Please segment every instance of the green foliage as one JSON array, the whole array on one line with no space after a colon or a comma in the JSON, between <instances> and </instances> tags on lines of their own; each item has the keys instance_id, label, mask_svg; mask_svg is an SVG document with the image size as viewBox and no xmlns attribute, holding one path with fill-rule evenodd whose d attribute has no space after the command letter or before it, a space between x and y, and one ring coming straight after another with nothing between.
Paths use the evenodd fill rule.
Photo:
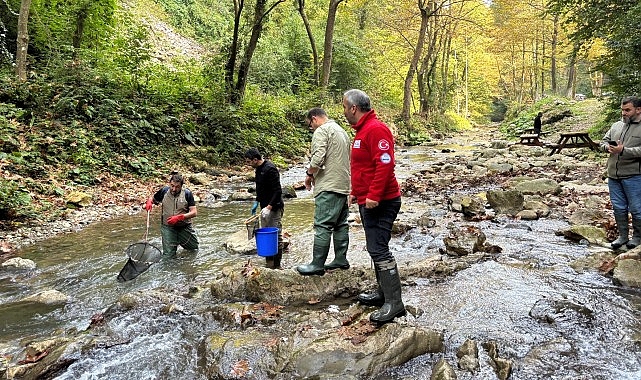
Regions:
<instances>
[{"instance_id":1,"label":"green foliage","mask_svg":"<svg viewBox=\"0 0 641 380\"><path fill-rule=\"evenodd\" d=\"M30 215L33 211L31 205L31 197L28 191L20 188L19 187L17 182L0 179L0 221L23 218Z\"/></svg>"}]
</instances>

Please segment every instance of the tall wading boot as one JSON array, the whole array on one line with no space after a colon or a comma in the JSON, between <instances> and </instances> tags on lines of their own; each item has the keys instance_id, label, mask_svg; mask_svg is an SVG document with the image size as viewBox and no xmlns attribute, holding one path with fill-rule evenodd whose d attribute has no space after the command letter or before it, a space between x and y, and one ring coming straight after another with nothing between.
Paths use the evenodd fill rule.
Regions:
<instances>
[{"instance_id":1,"label":"tall wading boot","mask_svg":"<svg viewBox=\"0 0 641 380\"><path fill-rule=\"evenodd\" d=\"M614 216L618 231L619 236L611 244L611 248L615 251L628 243L629 227L628 229L628 219L627 212L625 215L621 214L615 214Z\"/></svg>"},{"instance_id":2,"label":"tall wading boot","mask_svg":"<svg viewBox=\"0 0 641 380\"><path fill-rule=\"evenodd\" d=\"M297 266L297 271L302 275L324 275L325 271L324 265L329 251L329 246L321 246L315 244L313 248L313 256L311 264L301 265Z\"/></svg>"},{"instance_id":3,"label":"tall wading boot","mask_svg":"<svg viewBox=\"0 0 641 380\"><path fill-rule=\"evenodd\" d=\"M629 249L630 249L634 248L641 244L641 219L635 219L633 215L632 222L633 232L632 237L625 246Z\"/></svg>"},{"instance_id":4,"label":"tall wading boot","mask_svg":"<svg viewBox=\"0 0 641 380\"><path fill-rule=\"evenodd\" d=\"M349 245L349 240L348 236L342 236L338 237L335 233L333 242L334 244L334 260L328 264L324 266L325 270L342 269L349 269L350 265L346 257Z\"/></svg>"},{"instance_id":5,"label":"tall wading boot","mask_svg":"<svg viewBox=\"0 0 641 380\"><path fill-rule=\"evenodd\" d=\"M384 294L381 287L380 280L380 276L378 271L375 271L377 283L377 288L374 292L368 293L362 293L357 296L358 301L363 305L372 306L381 306L385 303L385 299Z\"/></svg>"},{"instance_id":6,"label":"tall wading boot","mask_svg":"<svg viewBox=\"0 0 641 380\"><path fill-rule=\"evenodd\" d=\"M380 277L380 283L384 294L385 302L381 308L370 315L370 321L374 322L380 325L390 322L396 317L404 316L406 312L404 305L401 298L401 283L396 263L393 259L388 261L375 263L375 267Z\"/></svg>"}]
</instances>

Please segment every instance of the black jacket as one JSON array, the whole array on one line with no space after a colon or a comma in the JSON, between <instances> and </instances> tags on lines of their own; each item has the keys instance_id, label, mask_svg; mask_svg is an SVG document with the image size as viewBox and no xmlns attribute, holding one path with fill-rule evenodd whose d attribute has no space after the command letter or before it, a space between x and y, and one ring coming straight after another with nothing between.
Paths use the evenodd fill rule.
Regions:
<instances>
[{"instance_id":1,"label":"black jacket","mask_svg":"<svg viewBox=\"0 0 641 380\"><path fill-rule=\"evenodd\" d=\"M280 176L277 168L270 160L264 160L263 164L255 169L256 193L256 199L259 203L261 208L271 205L273 210L283 209L284 205L282 194L282 188L280 182Z\"/></svg>"}]
</instances>

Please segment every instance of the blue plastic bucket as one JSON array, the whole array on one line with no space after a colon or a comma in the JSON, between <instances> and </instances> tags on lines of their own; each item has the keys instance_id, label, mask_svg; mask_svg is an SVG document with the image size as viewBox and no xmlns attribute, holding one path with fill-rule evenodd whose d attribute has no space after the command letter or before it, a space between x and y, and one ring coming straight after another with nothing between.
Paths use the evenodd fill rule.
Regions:
<instances>
[{"instance_id":1,"label":"blue plastic bucket","mask_svg":"<svg viewBox=\"0 0 641 380\"><path fill-rule=\"evenodd\" d=\"M275 227L266 227L264 228L260 228L255 231L257 251L258 256L267 257L276 255L278 252L278 233L279 229Z\"/></svg>"}]
</instances>

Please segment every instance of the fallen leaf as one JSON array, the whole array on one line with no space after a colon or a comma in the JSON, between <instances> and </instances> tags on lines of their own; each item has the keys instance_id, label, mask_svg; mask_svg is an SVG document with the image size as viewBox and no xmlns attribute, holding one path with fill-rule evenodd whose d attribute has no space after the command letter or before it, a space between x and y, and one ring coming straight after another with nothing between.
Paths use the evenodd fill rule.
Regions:
<instances>
[{"instance_id":1,"label":"fallen leaf","mask_svg":"<svg viewBox=\"0 0 641 380\"><path fill-rule=\"evenodd\" d=\"M313 304L317 304L321 302L318 298L312 298L307 301L309 305L310 304L313 305Z\"/></svg>"},{"instance_id":2,"label":"fallen leaf","mask_svg":"<svg viewBox=\"0 0 641 380\"><path fill-rule=\"evenodd\" d=\"M25 359L21 361L18 362L18 364L23 365L23 364L34 363L38 361L48 355L50 353L46 350L34 356L31 356L27 355Z\"/></svg>"},{"instance_id":3,"label":"fallen leaf","mask_svg":"<svg viewBox=\"0 0 641 380\"><path fill-rule=\"evenodd\" d=\"M247 360L240 360L233 365L230 374L233 376L241 378L245 376L251 369Z\"/></svg>"}]
</instances>

